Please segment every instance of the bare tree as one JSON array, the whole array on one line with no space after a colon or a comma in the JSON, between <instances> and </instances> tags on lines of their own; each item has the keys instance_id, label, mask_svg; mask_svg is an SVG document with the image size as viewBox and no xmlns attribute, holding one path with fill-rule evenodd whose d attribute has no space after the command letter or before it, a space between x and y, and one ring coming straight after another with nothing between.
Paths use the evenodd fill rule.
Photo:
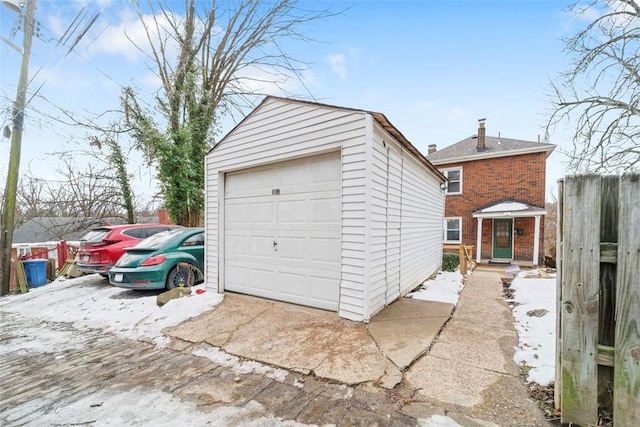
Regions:
<instances>
[{"instance_id":1,"label":"bare tree","mask_svg":"<svg viewBox=\"0 0 640 427\"><path fill-rule=\"evenodd\" d=\"M105 160L109 165L114 176L118 187L119 198L122 202L122 205L126 211L127 219L127 223L135 223L135 218L134 197L130 182L131 177L127 170L127 162L121 147L114 138L108 134L102 139L96 136L90 137L90 145L97 147L99 151L104 148L109 151Z\"/></svg>"},{"instance_id":2,"label":"bare tree","mask_svg":"<svg viewBox=\"0 0 640 427\"><path fill-rule=\"evenodd\" d=\"M129 223L135 223L135 198L131 185L132 174L128 171L128 159L133 147L124 150L119 141L121 136L127 133L128 129L123 129L123 124L117 120L109 120L107 124L101 124L105 117L116 115L121 116L122 111L113 111L109 110L92 117L80 117L66 109L58 108L59 112L66 118L56 118L49 116L50 118L70 126L82 128L92 133L86 137L90 147L82 146L78 149L52 153L62 158L80 156L88 158L106 168L104 174L113 179L119 189L117 199L126 210L127 218Z\"/></svg>"},{"instance_id":3,"label":"bare tree","mask_svg":"<svg viewBox=\"0 0 640 427\"><path fill-rule=\"evenodd\" d=\"M138 8L139 17L145 28L148 47L138 46L141 52L150 52L150 60L161 82L161 89L156 98L157 110L144 109L134 88L125 88L122 99L127 124L133 129L132 135L149 162L157 166L157 175L166 206L172 219L179 224L191 226L200 225L204 206L204 170L203 157L213 145L220 115L241 110L249 98L260 93L254 87L268 84L282 86L288 79L297 77L304 65L282 51L279 44L281 40L294 38L307 40L299 30L307 23L330 16L326 10L312 11L301 9L299 0L238 0L226 2L184 0L184 15L169 10L163 2L157 3L149 0L147 4L154 13L150 19Z\"/></svg>"},{"instance_id":4,"label":"bare tree","mask_svg":"<svg viewBox=\"0 0 640 427\"><path fill-rule=\"evenodd\" d=\"M580 2L573 4L570 10L576 17L576 23L583 22L588 17L595 16L573 36L565 40L565 50L573 60L568 70L552 83L553 111L547 128L548 134L563 121L575 130L572 150L568 152L570 159L570 168L577 172L620 172L637 168L640 163L640 146L637 142L640 138L640 5L634 0L593 0L586 4Z\"/></svg>"},{"instance_id":5,"label":"bare tree","mask_svg":"<svg viewBox=\"0 0 640 427\"><path fill-rule=\"evenodd\" d=\"M63 238L70 233L81 231L110 222L131 222L126 208L121 202L121 190L113 171L109 165L97 166L91 163L80 169L71 159L61 156L56 173L61 178L54 180L36 177L30 171L22 176L17 196L17 208L21 224L35 218L49 218L43 224L47 224L49 234ZM48 220L56 217L59 221Z\"/></svg>"}]
</instances>

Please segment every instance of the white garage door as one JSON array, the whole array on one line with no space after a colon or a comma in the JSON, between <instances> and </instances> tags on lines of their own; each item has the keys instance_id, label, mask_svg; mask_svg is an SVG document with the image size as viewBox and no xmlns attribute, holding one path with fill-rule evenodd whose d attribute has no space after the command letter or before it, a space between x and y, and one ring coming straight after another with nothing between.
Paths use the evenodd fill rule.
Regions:
<instances>
[{"instance_id":1,"label":"white garage door","mask_svg":"<svg viewBox=\"0 0 640 427\"><path fill-rule=\"evenodd\" d=\"M338 307L340 272L341 212L341 165L339 152L226 174L225 187L225 286L227 290L336 311Z\"/></svg>"}]
</instances>

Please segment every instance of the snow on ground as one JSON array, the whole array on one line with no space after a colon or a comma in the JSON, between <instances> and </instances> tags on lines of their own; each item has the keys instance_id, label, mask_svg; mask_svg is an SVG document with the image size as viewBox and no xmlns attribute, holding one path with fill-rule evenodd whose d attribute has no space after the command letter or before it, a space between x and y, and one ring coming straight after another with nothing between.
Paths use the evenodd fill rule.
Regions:
<instances>
[{"instance_id":1,"label":"snow on ground","mask_svg":"<svg viewBox=\"0 0 640 427\"><path fill-rule=\"evenodd\" d=\"M156 427L189 426L221 426L238 425L250 427L289 426L300 427L308 425L271 416L265 416L266 410L260 403L251 400L241 407L220 407L208 413L199 411L195 403L177 399L169 393L136 388L128 391L121 391L110 389L96 390L86 397L43 413L38 420L38 425L60 426L89 425L96 427L105 426L152 426ZM41 402L34 400L19 407L10 408L12 418L19 420L20 414L29 415L40 408ZM140 404L141 396L145 404Z\"/></svg>"},{"instance_id":2,"label":"snow on ground","mask_svg":"<svg viewBox=\"0 0 640 427\"><path fill-rule=\"evenodd\" d=\"M259 363L251 360L245 361L241 361L238 357L222 351L219 347L211 346L197 348L192 351L193 355L206 358L222 366L229 367L237 374L252 373L262 374L269 378L273 379L279 382L284 382L288 373L288 371Z\"/></svg>"},{"instance_id":3,"label":"snow on ground","mask_svg":"<svg viewBox=\"0 0 640 427\"><path fill-rule=\"evenodd\" d=\"M452 272L443 271L438 273L435 278L426 281L415 291L406 296L409 297L423 300L457 304L460 293L464 287L463 282L463 277L458 271Z\"/></svg>"},{"instance_id":4,"label":"snow on ground","mask_svg":"<svg viewBox=\"0 0 640 427\"><path fill-rule=\"evenodd\" d=\"M462 427L462 426L449 417L441 415L433 415L427 419L420 419L418 424L422 427Z\"/></svg>"},{"instance_id":5,"label":"snow on ground","mask_svg":"<svg viewBox=\"0 0 640 427\"><path fill-rule=\"evenodd\" d=\"M95 337L95 329L111 332L124 338L151 342L158 346L165 346L169 340L161 333L164 328L176 325L211 309L222 301L223 295L212 292L195 293L197 289L204 289L203 285L193 287L191 296L174 299L159 308L156 303L157 292L132 291L113 287L99 275L90 275L72 279L59 279L47 285L29 289L28 293L0 298L0 310L38 319L44 322L52 322L31 330L29 335L0 343L0 354L16 351L44 353L57 352L71 348L81 348L86 345L84 336L56 329L56 322L67 322ZM89 424L97 426L116 425L192 425L301 426L305 424L264 415L267 411L259 403L252 401L241 407L221 407L210 413L203 413L197 410L192 403L180 400L165 392L145 390L97 390L87 398L42 414L41 425L54 425ZM251 361L242 362L217 348L196 354L231 368L236 373L261 373L278 381L284 381L287 372ZM20 414L31 414L42 405L44 397L12 408L5 415L13 419L20 419ZM148 405L139 405L141 393Z\"/></svg>"},{"instance_id":6,"label":"snow on ground","mask_svg":"<svg viewBox=\"0 0 640 427\"><path fill-rule=\"evenodd\" d=\"M170 301L161 308L156 303L156 297L159 292L144 292L113 287L101 276L95 274L72 279L61 278L51 283L40 287L30 288L28 293L0 299L0 308L5 311L18 312L24 315L33 314L44 321L72 322L76 328L98 328L126 338L151 342L161 347L168 343L168 338L163 336L162 330L196 316L212 308L222 301L223 295L212 292L196 293L197 289L204 289L203 285L193 287L191 295Z\"/></svg>"},{"instance_id":7,"label":"snow on ground","mask_svg":"<svg viewBox=\"0 0 640 427\"><path fill-rule=\"evenodd\" d=\"M213 308L222 301L223 296L213 292L195 293L197 289L204 289L203 285L193 287L191 296L172 300L162 307L157 306L156 297L159 292L144 292L115 288L99 275L91 275L66 280L62 278L44 286L30 289L28 293L0 298L0 310L40 319L45 322L70 322L78 329L107 331L126 338L151 342L158 346L165 346L169 341L162 333L163 329L173 326ZM178 400L168 393L134 390L124 392L113 390L99 390L87 398L43 415L42 422L52 424L75 422L95 425L134 424L173 425L219 425L240 424L250 426L300 426L304 424L264 415L264 408L256 402L249 402L241 408L224 407L206 415L195 410L185 410L190 403ZM53 348L83 347L84 341L80 335L72 337L63 331L57 331L54 323L33 331L37 336L15 341L14 346L0 345L0 352L20 350L46 352ZM194 355L205 357L238 373L260 373L277 381L284 381L288 372L251 361L242 361L216 347L201 348L192 351ZM410 295L415 298L456 304L463 285L463 278L459 273L441 272L434 279L426 281L419 290ZM427 419L418 420L423 427L459 427L450 417L435 415ZM37 409L30 406L43 403L34 401L12 408L13 415L30 413ZM145 400L154 404L141 406L137 404L140 394L144 392Z\"/></svg>"},{"instance_id":8,"label":"snow on ground","mask_svg":"<svg viewBox=\"0 0 640 427\"><path fill-rule=\"evenodd\" d=\"M556 298L556 279L529 278L520 276L513 280L510 288L514 290L513 301L517 305L513 308L514 324L519 336L519 345L514 356L514 361L519 364L523 363L530 368L527 374L528 381L537 383L546 386L554 381L555 373Z\"/></svg>"}]
</instances>

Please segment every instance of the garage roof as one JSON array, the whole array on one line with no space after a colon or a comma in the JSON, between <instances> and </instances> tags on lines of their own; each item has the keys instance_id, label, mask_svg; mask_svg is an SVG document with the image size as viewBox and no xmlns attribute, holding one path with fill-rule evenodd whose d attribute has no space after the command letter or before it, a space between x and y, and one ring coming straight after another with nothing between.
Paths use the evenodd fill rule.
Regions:
<instances>
[{"instance_id":1,"label":"garage roof","mask_svg":"<svg viewBox=\"0 0 640 427\"><path fill-rule=\"evenodd\" d=\"M391 135L406 149L410 152L421 162L438 177L439 180L444 183L447 179L417 148L392 124L384 114L367 110L337 106L333 105L295 99L272 96L266 96L264 100L248 115L230 131L227 135L231 134L234 130L244 122L253 112L257 110L265 103L269 100L279 100L292 103L298 103L341 110L366 113L371 115L381 127L387 131ZM219 144L218 142L210 151L214 150ZM222 140L226 138L225 136Z\"/></svg>"}]
</instances>

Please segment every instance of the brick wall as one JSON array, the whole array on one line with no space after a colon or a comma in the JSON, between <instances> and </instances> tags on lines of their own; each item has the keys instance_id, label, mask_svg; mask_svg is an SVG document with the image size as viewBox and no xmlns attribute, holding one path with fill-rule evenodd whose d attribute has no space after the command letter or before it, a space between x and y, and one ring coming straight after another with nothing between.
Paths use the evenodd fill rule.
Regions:
<instances>
[{"instance_id":1,"label":"brick wall","mask_svg":"<svg viewBox=\"0 0 640 427\"><path fill-rule=\"evenodd\" d=\"M512 199L516 201L539 207L545 207L546 152L529 154L457 163L439 164L438 168L443 169L462 166L462 195L446 195L445 217L462 217L462 242L467 245L476 245L477 235L477 219L472 217L472 213L494 203L507 199ZM514 236L514 260L531 261L533 257L534 218L515 218L514 229L523 229L523 234ZM492 220L484 219L483 227L482 258L490 258L492 241ZM540 246L539 261L543 261L543 234L544 222L542 219L540 233Z\"/></svg>"}]
</instances>

